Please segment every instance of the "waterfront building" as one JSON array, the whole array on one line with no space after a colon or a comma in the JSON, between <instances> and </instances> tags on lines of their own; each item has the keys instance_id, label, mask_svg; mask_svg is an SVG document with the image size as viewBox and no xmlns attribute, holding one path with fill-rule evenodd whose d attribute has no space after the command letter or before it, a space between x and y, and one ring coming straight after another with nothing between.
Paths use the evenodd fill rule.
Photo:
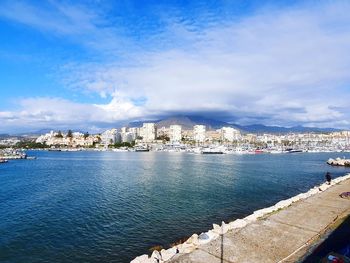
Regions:
<instances>
[{"instance_id":1,"label":"waterfront building","mask_svg":"<svg viewBox=\"0 0 350 263\"><path fill-rule=\"evenodd\" d=\"M203 125L195 125L193 128L193 138L195 142L202 143L204 142L206 137L205 135L206 131L206 127Z\"/></svg>"},{"instance_id":2,"label":"waterfront building","mask_svg":"<svg viewBox=\"0 0 350 263\"><path fill-rule=\"evenodd\" d=\"M140 128L136 127L131 127L133 128L129 128L129 131L132 135L133 141L134 139L135 141L140 134Z\"/></svg>"},{"instance_id":3,"label":"waterfront building","mask_svg":"<svg viewBox=\"0 0 350 263\"><path fill-rule=\"evenodd\" d=\"M121 142L126 142L131 143L134 139L133 133L129 132L124 132L126 133L121 133Z\"/></svg>"},{"instance_id":4,"label":"waterfront building","mask_svg":"<svg viewBox=\"0 0 350 263\"><path fill-rule=\"evenodd\" d=\"M157 133L157 131L155 123L143 123L143 125L140 129L140 136L142 137L142 141L145 142L151 142L155 141Z\"/></svg>"},{"instance_id":5,"label":"waterfront building","mask_svg":"<svg viewBox=\"0 0 350 263\"><path fill-rule=\"evenodd\" d=\"M84 146L91 146L99 141L98 137L94 135L85 136L83 133L77 132L73 132L70 138L69 136L68 138L67 134L60 134L57 132L51 131L50 133L44 134L38 137L35 142L38 143L44 143L49 146L57 145L73 147Z\"/></svg>"},{"instance_id":6,"label":"waterfront building","mask_svg":"<svg viewBox=\"0 0 350 263\"><path fill-rule=\"evenodd\" d=\"M107 130L101 134L101 144L108 146L108 145L116 143L117 135L117 129L109 129L111 130Z\"/></svg>"},{"instance_id":7,"label":"waterfront building","mask_svg":"<svg viewBox=\"0 0 350 263\"><path fill-rule=\"evenodd\" d=\"M239 140L241 135L239 130L235 129L231 127L223 127L220 129L221 139L224 142L231 142Z\"/></svg>"},{"instance_id":8,"label":"waterfront building","mask_svg":"<svg viewBox=\"0 0 350 263\"><path fill-rule=\"evenodd\" d=\"M157 137L164 137L162 136L167 137L169 136L169 129L163 126L163 127L157 129Z\"/></svg>"},{"instance_id":9,"label":"waterfront building","mask_svg":"<svg viewBox=\"0 0 350 263\"><path fill-rule=\"evenodd\" d=\"M169 134L170 142L175 143L181 142L182 136L182 126L180 125L170 125L169 132Z\"/></svg>"}]
</instances>

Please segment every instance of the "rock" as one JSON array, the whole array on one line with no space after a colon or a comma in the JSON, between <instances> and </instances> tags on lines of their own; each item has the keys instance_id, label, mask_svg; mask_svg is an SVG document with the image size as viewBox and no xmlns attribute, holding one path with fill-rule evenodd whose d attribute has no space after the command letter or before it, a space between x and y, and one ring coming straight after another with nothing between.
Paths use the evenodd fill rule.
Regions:
<instances>
[{"instance_id":1,"label":"rock","mask_svg":"<svg viewBox=\"0 0 350 263\"><path fill-rule=\"evenodd\" d=\"M148 256L149 255L144 254L144 255L139 256L135 258L135 259L130 262L131 263L147 263L151 262Z\"/></svg>"},{"instance_id":2,"label":"rock","mask_svg":"<svg viewBox=\"0 0 350 263\"><path fill-rule=\"evenodd\" d=\"M327 160L327 164L337 166L350 166L350 160L348 159L342 159L338 157L338 158L335 159L335 160L331 158Z\"/></svg>"},{"instance_id":3,"label":"rock","mask_svg":"<svg viewBox=\"0 0 350 263\"><path fill-rule=\"evenodd\" d=\"M213 240L217 238L218 236L219 238L219 234L218 234L214 231L213 230L209 230L209 231L205 233L201 233L198 238L199 244L204 244L208 243Z\"/></svg>"},{"instance_id":4,"label":"rock","mask_svg":"<svg viewBox=\"0 0 350 263\"><path fill-rule=\"evenodd\" d=\"M209 232L206 232L208 235L211 241L212 240L213 240L219 237L219 234L218 234L211 230L207 231Z\"/></svg>"},{"instance_id":5,"label":"rock","mask_svg":"<svg viewBox=\"0 0 350 263\"><path fill-rule=\"evenodd\" d=\"M259 218L264 216L272 212L276 209L273 205L272 207L270 207L258 210L253 212L253 214L257 216Z\"/></svg>"},{"instance_id":6,"label":"rock","mask_svg":"<svg viewBox=\"0 0 350 263\"><path fill-rule=\"evenodd\" d=\"M332 165L334 165L332 164L336 161L334 159L330 158L327 160L327 164Z\"/></svg>"},{"instance_id":7,"label":"rock","mask_svg":"<svg viewBox=\"0 0 350 263\"><path fill-rule=\"evenodd\" d=\"M300 200L300 197L299 196L295 196L289 199L293 202L292 203L296 202Z\"/></svg>"},{"instance_id":8,"label":"rock","mask_svg":"<svg viewBox=\"0 0 350 263\"><path fill-rule=\"evenodd\" d=\"M243 219L248 223L251 222L256 221L258 217L257 216L257 215L252 214L248 216Z\"/></svg>"},{"instance_id":9,"label":"rock","mask_svg":"<svg viewBox=\"0 0 350 263\"><path fill-rule=\"evenodd\" d=\"M161 250L161 256L163 261L167 261L171 259L175 254L176 256L176 247L172 247L174 248L170 248L166 250L164 249Z\"/></svg>"},{"instance_id":10,"label":"rock","mask_svg":"<svg viewBox=\"0 0 350 263\"><path fill-rule=\"evenodd\" d=\"M222 231L220 226L216 224L213 224L213 230L212 231L219 235L220 235Z\"/></svg>"},{"instance_id":11,"label":"rock","mask_svg":"<svg viewBox=\"0 0 350 263\"><path fill-rule=\"evenodd\" d=\"M229 224L227 224L223 221L222 220L221 231L222 229L222 234L226 234L229 230L230 229Z\"/></svg>"},{"instance_id":12,"label":"rock","mask_svg":"<svg viewBox=\"0 0 350 263\"><path fill-rule=\"evenodd\" d=\"M292 202L291 200L287 199L288 200L283 200L279 202L275 205L278 209L281 209L286 207L290 205Z\"/></svg>"},{"instance_id":13,"label":"rock","mask_svg":"<svg viewBox=\"0 0 350 263\"><path fill-rule=\"evenodd\" d=\"M188 243L184 243L179 245L178 246L179 252L182 253L189 253L195 250L196 248L197 247L192 244Z\"/></svg>"},{"instance_id":14,"label":"rock","mask_svg":"<svg viewBox=\"0 0 350 263\"><path fill-rule=\"evenodd\" d=\"M199 238L198 240L199 236L197 234L193 234L185 243L192 244L196 246L200 245L199 244Z\"/></svg>"},{"instance_id":15,"label":"rock","mask_svg":"<svg viewBox=\"0 0 350 263\"><path fill-rule=\"evenodd\" d=\"M234 221L229 223L229 225L230 229L234 229L241 228L245 227L247 224L248 223L244 220L242 219L238 219Z\"/></svg>"},{"instance_id":16,"label":"rock","mask_svg":"<svg viewBox=\"0 0 350 263\"><path fill-rule=\"evenodd\" d=\"M161 255L159 251L155 250L154 250L151 256L151 260L152 259L158 260L156 259L161 260Z\"/></svg>"}]
</instances>

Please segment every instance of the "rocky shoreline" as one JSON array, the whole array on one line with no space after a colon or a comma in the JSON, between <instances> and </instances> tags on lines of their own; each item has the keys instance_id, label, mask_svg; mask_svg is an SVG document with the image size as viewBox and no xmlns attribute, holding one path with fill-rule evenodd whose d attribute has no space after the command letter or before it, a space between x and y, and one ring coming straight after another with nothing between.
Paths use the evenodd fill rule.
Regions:
<instances>
[{"instance_id":1,"label":"rocky shoreline","mask_svg":"<svg viewBox=\"0 0 350 263\"><path fill-rule=\"evenodd\" d=\"M334 166L345 166L350 167L350 159L345 159L344 157L344 159L337 157L339 158L333 159L332 158L328 159L327 164Z\"/></svg>"},{"instance_id":2,"label":"rocky shoreline","mask_svg":"<svg viewBox=\"0 0 350 263\"><path fill-rule=\"evenodd\" d=\"M213 224L213 229L199 235L198 234L194 234L187 240L183 243L168 249L163 249L160 251L154 251L150 257L146 254L135 258L131 263L142 263L165 262L169 261L178 253L184 254L192 252L202 245L206 244L216 239L231 230L243 228L251 223L289 206L294 203L303 200L326 190L334 185L350 178L350 173L341 177L335 178L330 185L324 183L319 186L315 186L308 191L297 195L288 199L280 201L273 206L255 211L250 215L242 219L238 219L228 223L222 222L222 225Z\"/></svg>"}]
</instances>

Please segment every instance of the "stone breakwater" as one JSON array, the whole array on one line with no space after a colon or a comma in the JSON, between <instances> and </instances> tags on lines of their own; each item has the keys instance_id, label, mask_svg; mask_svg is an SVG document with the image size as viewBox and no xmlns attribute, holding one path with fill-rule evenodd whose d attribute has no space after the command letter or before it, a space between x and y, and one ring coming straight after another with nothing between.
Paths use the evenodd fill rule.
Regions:
<instances>
[{"instance_id":1,"label":"stone breakwater","mask_svg":"<svg viewBox=\"0 0 350 263\"><path fill-rule=\"evenodd\" d=\"M334 166L346 166L350 167L350 159L344 159L337 157L339 158L334 159L330 158L329 160L328 158L327 164Z\"/></svg>"},{"instance_id":2,"label":"stone breakwater","mask_svg":"<svg viewBox=\"0 0 350 263\"><path fill-rule=\"evenodd\" d=\"M335 178L330 185L325 183L319 186L315 186L306 193L302 193L288 199L280 201L273 206L255 211L250 215L242 219L238 219L228 223L222 222L222 225L213 224L213 229L199 235L194 234L187 240L183 243L166 250L164 249L160 251L154 251L151 256L145 255L140 256L131 261L131 263L142 263L165 262L170 261L176 254L185 254L193 252L201 246L217 239L229 231L237 230L245 227L261 218L264 218L273 213L289 206L301 200L308 198L326 190L334 185L346 180L350 178L350 173L342 177Z\"/></svg>"}]
</instances>

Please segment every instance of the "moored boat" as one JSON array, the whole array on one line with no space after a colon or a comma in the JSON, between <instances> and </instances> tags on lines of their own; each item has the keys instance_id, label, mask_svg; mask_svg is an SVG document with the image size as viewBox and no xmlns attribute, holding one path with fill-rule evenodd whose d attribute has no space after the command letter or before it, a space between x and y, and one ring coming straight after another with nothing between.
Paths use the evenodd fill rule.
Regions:
<instances>
[{"instance_id":1,"label":"moored boat","mask_svg":"<svg viewBox=\"0 0 350 263\"><path fill-rule=\"evenodd\" d=\"M224 152L222 150L213 148L206 148L202 150L201 153L204 154L223 154Z\"/></svg>"}]
</instances>

